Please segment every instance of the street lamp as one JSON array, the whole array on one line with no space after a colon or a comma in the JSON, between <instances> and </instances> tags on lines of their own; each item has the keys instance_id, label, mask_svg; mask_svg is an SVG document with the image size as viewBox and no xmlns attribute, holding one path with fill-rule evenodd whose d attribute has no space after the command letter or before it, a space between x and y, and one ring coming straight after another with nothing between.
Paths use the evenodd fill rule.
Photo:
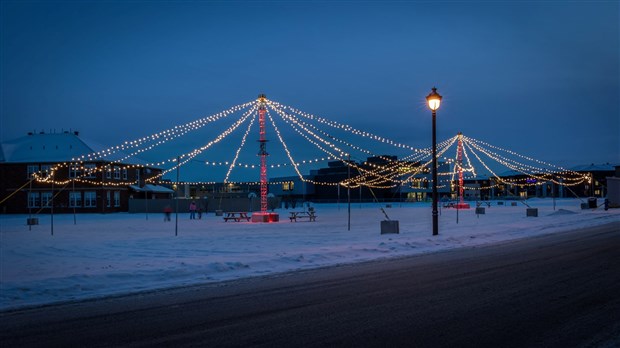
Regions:
<instances>
[{"instance_id":1,"label":"street lamp","mask_svg":"<svg viewBox=\"0 0 620 348\"><path fill-rule=\"evenodd\" d=\"M432 111L432 168L432 203L433 235L438 235L438 203L437 180L437 168L436 133L436 111L439 107L441 102L442 96L438 94L434 86L431 93L426 98L429 107Z\"/></svg>"}]
</instances>

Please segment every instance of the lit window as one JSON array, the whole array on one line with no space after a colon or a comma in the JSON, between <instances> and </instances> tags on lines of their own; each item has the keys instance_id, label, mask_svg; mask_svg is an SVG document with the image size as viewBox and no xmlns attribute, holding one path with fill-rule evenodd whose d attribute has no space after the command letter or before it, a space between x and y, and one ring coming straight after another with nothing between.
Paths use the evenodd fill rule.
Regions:
<instances>
[{"instance_id":1,"label":"lit window","mask_svg":"<svg viewBox=\"0 0 620 348\"><path fill-rule=\"evenodd\" d=\"M288 181L290 182L283 182L282 187L283 191L292 191L294 188L294 182L292 181Z\"/></svg>"}]
</instances>

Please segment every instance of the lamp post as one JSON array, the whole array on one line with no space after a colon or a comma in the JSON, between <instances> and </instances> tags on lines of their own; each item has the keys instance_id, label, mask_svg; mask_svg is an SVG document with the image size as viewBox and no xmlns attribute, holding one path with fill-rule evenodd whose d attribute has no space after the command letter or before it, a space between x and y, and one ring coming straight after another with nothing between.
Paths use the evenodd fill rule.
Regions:
<instances>
[{"instance_id":1,"label":"lamp post","mask_svg":"<svg viewBox=\"0 0 620 348\"><path fill-rule=\"evenodd\" d=\"M438 94L434 86L431 93L426 98L429 107L432 111L432 168L432 213L433 231L433 235L438 235L438 203L437 180L437 161L436 138L436 111L439 107L441 102L442 96Z\"/></svg>"}]
</instances>

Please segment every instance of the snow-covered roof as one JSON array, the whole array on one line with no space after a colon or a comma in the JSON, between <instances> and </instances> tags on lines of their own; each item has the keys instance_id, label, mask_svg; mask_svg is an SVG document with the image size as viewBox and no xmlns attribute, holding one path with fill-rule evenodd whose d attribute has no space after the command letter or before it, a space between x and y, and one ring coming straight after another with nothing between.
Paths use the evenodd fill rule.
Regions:
<instances>
[{"instance_id":1,"label":"snow-covered roof","mask_svg":"<svg viewBox=\"0 0 620 348\"><path fill-rule=\"evenodd\" d=\"M129 187L134 190L138 192L142 192L144 191L156 193L174 193L174 190L168 188L163 186L157 185L147 184L143 186L145 187L140 187L136 185L130 185Z\"/></svg>"},{"instance_id":2,"label":"snow-covered roof","mask_svg":"<svg viewBox=\"0 0 620 348\"><path fill-rule=\"evenodd\" d=\"M64 132L60 133L32 133L0 144L0 162L9 163L27 163L31 162L50 163L68 162L75 158L105 150L107 147L92 141L87 141L79 137L77 132ZM117 152L102 159L94 159L92 160L114 161L118 161L126 157L126 153ZM131 158L126 160L121 161L122 163L145 164L144 161L135 158Z\"/></svg>"}]
</instances>

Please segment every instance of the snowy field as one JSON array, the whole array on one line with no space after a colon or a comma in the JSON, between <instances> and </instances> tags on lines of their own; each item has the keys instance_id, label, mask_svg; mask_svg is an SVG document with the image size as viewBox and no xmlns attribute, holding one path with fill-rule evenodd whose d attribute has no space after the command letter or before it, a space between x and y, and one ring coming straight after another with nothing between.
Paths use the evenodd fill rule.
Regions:
<instances>
[{"instance_id":1,"label":"snowy field","mask_svg":"<svg viewBox=\"0 0 620 348\"><path fill-rule=\"evenodd\" d=\"M484 215L477 216L473 210L460 210L458 223L456 210L443 208L439 219L439 236L432 237L430 203L393 203L389 209L385 204L351 204L351 230L347 231L347 204L313 204L318 216L316 222L290 222L288 210L279 210L281 222L269 224L256 224L245 222L225 222L211 213L198 220L189 220L188 214L179 214L178 236L175 236L175 220L164 222L162 214L130 214L125 213L77 215L77 225L72 215L54 215L54 236L51 236L50 215L39 215L39 224L29 230L25 215L0 215L0 310L65 301L211 282L348 263L433 252L462 247L481 245L617 222L620 231L620 209L580 209L581 200L573 199L556 200L556 210L551 199L530 199L526 203L538 209L538 217L526 217L526 206L522 204L501 206L494 202ZM400 221L400 234L380 234L380 221L385 219L381 206L391 219Z\"/></svg>"}]
</instances>

